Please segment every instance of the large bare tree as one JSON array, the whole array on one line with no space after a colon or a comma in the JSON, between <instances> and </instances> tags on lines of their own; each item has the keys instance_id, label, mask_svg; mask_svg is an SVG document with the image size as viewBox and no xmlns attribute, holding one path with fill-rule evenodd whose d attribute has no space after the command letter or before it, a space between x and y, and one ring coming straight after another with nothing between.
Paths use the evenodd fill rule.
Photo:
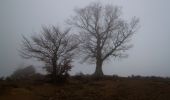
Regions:
<instances>
[{"instance_id":1,"label":"large bare tree","mask_svg":"<svg viewBox=\"0 0 170 100\"><path fill-rule=\"evenodd\" d=\"M103 76L102 66L104 61L110 58L111 57L121 57L125 56L125 51L129 49L132 46L128 43L132 36L136 31L138 24L139 20L137 18L133 17L131 21L127 22L121 18L121 11L120 7L115 6L111 5L103 5L100 3L93 3L83 8L75 9L76 15L72 17L67 22L77 28L80 34L82 42L81 46L81 50L82 50L84 55L84 60L86 60L97 63L96 64L96 69L94 75L98 77Z\"/></svg>"},{"instance_id":2,"label":"large bare tree","mask_svg":"<svg viewBox=\"0 0 170 100\"><path fill-rule=\"evenodd\" d=\"M70 65L74 56L76 52L75 52L78 47L79 42L78 41L77 35L70 34L70 29L67 29L63 31L62 31L57 27L54 26L50 27L43 27L43 29L42 33L38 35L34 35L29 39L24 36L23 35L23 39L22 46L20 52L21 52L21 56L25 58L35 58L39 60L40 61L44 62L47 67L51 67L46 69L48 69L52 68L50 71L48 70L52 75L53 77L53 81L56 81L58 77L59 77L65 74L71 69L71 65Z\"/></svg>"}]
</instances>

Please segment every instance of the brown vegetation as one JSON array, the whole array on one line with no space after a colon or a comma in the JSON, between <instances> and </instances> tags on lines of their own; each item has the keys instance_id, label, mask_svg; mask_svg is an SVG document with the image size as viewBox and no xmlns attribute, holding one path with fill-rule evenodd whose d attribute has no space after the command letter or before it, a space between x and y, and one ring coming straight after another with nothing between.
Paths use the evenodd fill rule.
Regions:
<instances>
[{"instance_id":1,"label":"brown vegetation","mask_svg":"<svg viewBox=\"0 0 170 100\"><path fill-rule=\"evenodd\" d=\"M170 98L170 79L166 79L154 77L145 78L141 77L135 77L124 78L115 76L113 77L105 77L99 80L96 80L91 77L87 76L74 76L76 77L71 77L67 83L63 84L52 84L40 81L29 82L19 81L1 81L0 84L0 100L105 100L103 99L112 100L169 100Z\"/></svg>"}]
</instances>

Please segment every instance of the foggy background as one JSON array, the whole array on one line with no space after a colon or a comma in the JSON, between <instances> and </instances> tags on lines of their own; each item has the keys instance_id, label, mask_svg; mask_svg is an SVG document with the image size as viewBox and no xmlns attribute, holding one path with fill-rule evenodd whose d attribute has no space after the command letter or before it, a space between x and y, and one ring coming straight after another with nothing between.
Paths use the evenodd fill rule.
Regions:
<instances>
[{"instance_id":1,"label":"foggy background","mask_svg":"<svg viewBox=\"0 0 170 100\"><path fill-rule=\"evenodd\" d=\"M141 75L148 76L146 75L165 76L170 76L170 14L169 12L170 8L170 0L100 0L101 3L117 5L122 7L122 17L129 21L131 17L136 16L140 18L140 28L136 34L132 38L132 43L134 47L128 51L129 57L125 59L113 59L103 64L103 70L105 74L110 75L117 74L123 76L127 76L132 74L137 75ZM42 72L41 65L38 61L34 60L25 60L20 57L18 51L20 48L22 34L26 36L41 32L41 28L44 24L46 26L53 25L65 27L65 21L72 15L74 15L74 8L80 8L86 6L92 2L99 0L0 0L0 76L6 76L11 74L17 67L30 64L37 66L38 71ZM81 64L75 61L72 71L69 73L74 74L80 72L87 74L94 73L95 65Z\"/></svg>"}]
</instances>

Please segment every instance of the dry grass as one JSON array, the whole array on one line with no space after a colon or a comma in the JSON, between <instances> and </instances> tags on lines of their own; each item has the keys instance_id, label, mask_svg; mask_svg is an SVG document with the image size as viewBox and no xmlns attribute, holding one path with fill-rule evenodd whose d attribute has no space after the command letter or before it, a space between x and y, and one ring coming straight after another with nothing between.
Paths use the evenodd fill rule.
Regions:
<instances>
[{"instance_id":1,"label":"dry grass","mask_svg":"<svg viewBox=\"0 0 170 100\"><path fill-rule=\"evenodd\" d=\"M144 79L121 78L114 79L110 78L106 78L99 80L94 80L87 78L81 78L77 79L75 78L71 78L68 83L62 84L63 85L59 84L56 85L48 83L31 83L25 82L27 83L21 82L0 82L0 100L103 100L107 99L108 100L170 100L170 81L165 79L158 80Z\"/></svg>"}]
</instances>

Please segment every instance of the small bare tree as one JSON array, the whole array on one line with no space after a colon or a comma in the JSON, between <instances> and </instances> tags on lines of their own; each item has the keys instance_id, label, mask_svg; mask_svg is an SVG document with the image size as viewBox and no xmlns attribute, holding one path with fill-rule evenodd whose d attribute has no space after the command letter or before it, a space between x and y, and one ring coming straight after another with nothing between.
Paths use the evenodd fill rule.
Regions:
<instances>
[{"instance_id":1,"label":"small bare tree","mask_svg":"<svg viewBox=\"0 0 170 100\"><path fill-rule=\"evenodd\" d=\"M20 52L21 52L21 56L25 58L35 58L45 63L45 65L49 65L47 67L53 68L50 71L52 75L53 79L53 81L56 81L59 76L64 75L70 70L72 66L71 65L72 60L75 55L76 52L75 52L78 47L78 43L79 44L77 35L69 34L70 30L71 29L67 29L62 32L58 27L55 27L54 26L47 28L48 27L43 27L43 29L42 34L38 35L34 35L29 39L23 36L22 46Z\"/></svg>"},{"instance_id":2,"label":"small bare tree","mask_svg":"<svg viewBox=\"0 0 170 100\"><path fill-rule=\"evenodd\" d=\"M71 17L68 21L68 23L72 25L78 29L79 31L82 42L81 47L81 51L82 49L84 56L85 54L84 60L86 60L97 63L96 64L96 69L94 75L98 77L103 76L102 65L105 60L110 58L111 57L121 57L125 56L125 51L129 49L132 46L128 43L131 37L135 32L137 28L137 25L139 21L138 19L134 17L129 23L125 21L120 17L121 13L121 9L119 7L111 5L103 5L99 3L93 3L83 8L77 9L75 10L76 14L75 16Z\"/></svg>"}]
</instances>

